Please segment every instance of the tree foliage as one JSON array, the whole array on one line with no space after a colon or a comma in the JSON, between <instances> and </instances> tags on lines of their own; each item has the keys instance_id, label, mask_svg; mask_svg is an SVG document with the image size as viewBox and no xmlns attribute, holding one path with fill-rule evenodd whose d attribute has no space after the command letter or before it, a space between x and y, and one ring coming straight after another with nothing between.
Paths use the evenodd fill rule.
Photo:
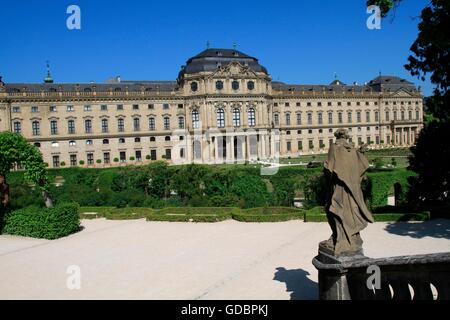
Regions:
<instances>
[{"instance_id":1,"label":"tree foliage","mask_svg":"<svg viewBox=\"0 0 450 320\"><path fill-rule=\"evenodd\" d=\"M24 176L27 181L34 184L36 186L42 191L47 205L51 206L51 202L48 201L48 194L50 186L46 171L46 166L42 159L42 155L36 147L28 143L24 137L19 134L8 132L2 132L0 135L0 175L2 179L3 188L6 184L6 177L10 170L14 164L20 165L25 168L25 172ZM3 205L9 205L9 191L7 191L7 201ZM9 190L6 186L5 190Z\"/></svg>"}]
</instances>

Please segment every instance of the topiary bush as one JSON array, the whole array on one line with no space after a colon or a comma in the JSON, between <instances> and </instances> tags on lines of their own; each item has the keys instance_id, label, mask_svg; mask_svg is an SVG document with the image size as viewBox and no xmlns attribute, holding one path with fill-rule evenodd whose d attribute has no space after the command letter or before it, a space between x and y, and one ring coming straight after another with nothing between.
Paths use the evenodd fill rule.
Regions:
<instances>
[{"instance_id":1,"label":"topiary bush","mask_svg":"<svg viewBox=\"0 0 450 320\"><path fill-rule=\"evenodd\" d=\"M36 206L32 206L9 212L4 216L4 224L2 232L6 234L25 236L37 238L52 239L63 237L78 231L80 229L79 208L78 204L72 203L64 203L51 208L41 208Z\"/></svg>"}]
</instances>

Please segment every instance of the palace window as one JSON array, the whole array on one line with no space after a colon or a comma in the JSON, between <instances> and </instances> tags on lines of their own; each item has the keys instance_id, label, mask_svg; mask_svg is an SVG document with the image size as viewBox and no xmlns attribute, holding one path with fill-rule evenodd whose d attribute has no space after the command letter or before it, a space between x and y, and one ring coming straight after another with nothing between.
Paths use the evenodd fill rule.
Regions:
<instances>
[{"instance_id":1,"label":"palace window","mask_svg":"<svg viewBox=\"0 0 450 320\"><path fill-rule=\"evenodd\" d=\"M125 138L119 138L119 143L121 144L125 143Z\"/></svg>"},{"instance_id":2,"label":"palace window","mask_svg":"<svg viewBox=\"0 0 450 320\"><path fill-rule=\"evenodd\" d=\"M200 124L199 117L199 111L196 109L195 108L192 112L192 121L193 129L199 129Z\"/></svg>"},{"instance_id":3,"label":"palace window","mask_svg":"<svg viewBox=\"0 0 450 320\"><path fill-rule=\"evenodd\" d=\"M141 138L139 137L135 137L134 140L135 143L140 143L141 142Z\"/></svg>"},{"instance_id":4,"label":"palace window","mask_svg":"<svg viewBox=\"0 0 450 320\"><path fill-rule=\"evenodd\" d=\"M92 133L92 121L88 119L89 120L85 120L85 132L88 133Z\"/></svg>"},{"instance_id":5,"label":"palace window","mask_svg":"<svg viewBox=\"0 0 450 320\"><path fill-rule=\"evenodd\" d=\"M165 136L165 141L171 141L171 137L169 136Z\"/></svg>"},{"instance_id":6,"label":"palace window","mask_svg":"<svg viewBox=\"0 0 450 320\"><path fill-rule=\"evenodd\" d=\"M255 86L255 83L253 81L249 81L247 84L248 91L249 89L250 91L254 90Z\"/></svg>"},{"instance_id":7,"label":"palace window","mask_svg":"<svg viewBox=\"0 0 450 320\"><path fill-rule=\"evenodd\" d=\"M70 166L76 166L77 164L77 155L75 154L71 154L70 157Z\"/></svg>"},{"instance_id":8,"label":"palace window","mask_svg":"<svg viewBox=\"0 0 450 320\"><path fill-rule=\"evenodd\" d=\"M397 111L394 111L393 114L394 120L398 120L397 117Z\"/></svg>"},{"instance_id":9,"label":"palace window","mask_svg":"<svg viewBox=\"0 0 450 320\"><path fill-rule=\"evenodd\" d=\"M171 149L165 149L165 158L168 160L172 159L171 158Z\"/></svg>"},{"instance_id":10,"label":"palace window","mask_svg":"<svg viewBox=\"0 0 450 320\"><path fill-rule=\"evenodd\" d=\"M296 116L296 123L297 125L301 125L301 113L297 113Z\"/></svg>"},{"instance_id":11,"label":"palace window","mask_svg":"<svg viewBox=\"0 0 450 320\"><path fill-rule=\"evenodd\" d=\"M416 120L419 120L420 115L419 117L420 113L419 110L416 110Z\"/></svg>"},{"instance_id":12,"label":"palace window","mask_svg":"<svg viewBox=\"0 0 450 320\"><path fill-rule=\"evenodd\" d=\"M338 123L340 124L344 123L343 122L342 112L339 112L338 115Z\"/></svg>"},{"instance_id":13,"label":"palace window","mask_svg":"<svg viewBox=\"0 0 450 320\"><path fill-rule=\"evenodd\" d=\"M361 121L361 113L359 110L357 113L357 123L360 123ZM351 120L349 120L349 123L351 123Z\"/></svg>"},{"instance_id":14,"label":"palace window","mask_svg":"<svg viewBox=\"0 0 450 320\"><path fill-rule=\"evenodd\" d=\"M109 139L103 139L102 143L104 144L102 145L108 145L109 143Z\"/></svg>"},{"instance_id":15,"label":"palace window","mask_svg":"<svg viewBox=\"0 0 450 320\"><path fill-rule=\"evenodd\" d=\"M170 119L169 117L165 117L163 118L164 130L170 130Z\"/></svg>"},{"instance_id":16,"label":"palace window","mask_svg":"<svg viewBox=\"0 0 450 320\"><path fill-rule=\"evenodd\" d=\"M401 111L401 120L405 120L405 112L403 111Z\"/></svg>"},{"instance_id":17,"label":"palace window","mask_svg":"<svg viewBox=\"0 0 450 320\"><path fill-rule=\"evenodd\" d=\"M124 127L124 120L123 118L119 118L118 121L118 131L120 132L124 132L125 128Z\"/></svg>"},{"instance_id":18,"label":"palace window","mask_svg":"<svg viewBox=\"0 0 450 320\"><path fill-rule=\"evenodd\" d=\"M148 104L148 109L150 110L154 110L154 104Z\"/></svg>"},{"instance_id":19,"label":"palace window","mask_svg":"<svg viewBox=\"0 0 450 320\"><path fill-rule=\"evenodd\" d=\"M196 82L191 82L191 91L196 92L198 89L198 83Z\"/></svg>"},{"instance_id":20,"label":"palace window","mask_svg":"<svg viewBox=\"0 0 450 320\"><path fill-rule=\"evenodd\" d=\"M366 122L370 122L371 121L370 118L370 112L368 111L366 111Z\"/></svg>"},{"instance_id":21,"label":"palace window","mask_svg":"<svg viewBox=\"0 0 450 320\"><path fill-rule=\"evenodd\" d=\"M106 105L101 105L101 111L107 111L108 110L108 106Z\"/></svg>"},{"instance_id":22,"label":"palace window","mask_svg":"<svg viewBox=\"0 0 450 320\"><path fill-rule=\"evenodd\" d=\"M74 110L74 106L72 105L68 105L66 110L68 111L66 112L73 112Z\"/></svg>"},{"instance_id":23,"label":"palace window","mask_svg":"<svg viewBox=\"0 0 450 320\"><path fill-rule=\"evenodd\" d=\"M233 82L232 80L232 89L236 91L239 90L239 81L234 80Z\"/></svg>"},{"instance_id":24,"label":"palace window","mask_svg":"<svg viewBox=\"0 0 450 320\"><path fill-rule=\"evenodd\" d=\"M56 120L52 120L50 123L51 134L54 135L58 134L57 123L57 121Z\"/></svg>"},{"instance_id":25,"label":"palace window","mask_svg":"<svg viewBox=\"0 0 450 320\"><path fill-rule=\"evenodd\" d=\"M216 81L215 86L216 84L216 89L219 90L223 90L224 85L223 82L224 81Z\"/></svg>"},{"instance_id":26,"label":"palace window","mask_svg":"<svg viewBox=\"0 0 450 320\"><path fill-rule=\"evenodd\" d=\"M135 157L136 161L142 161L142 154L141 150L136 150L135 153Z\"/></svg>"},{"instance_id":27,"label":"palace window","mask_svg":"<svg viewBox=\"0 0 450 320\"><path fill-rule=\"evenodd\" d=\"M390 116L389 111L386 111L385 114L385 120L388 121L390 120Z\"/></svg>"},{"instance_id":28,"label":"palace window","mask_svg":"<svg viewBox=\"0 0 450 320\"><path fill-rule=\"evenodd\" d=\"M286 113L285 115L286 125L288 125L289 127L290 123L290 113Z\"/></svg>"},{"instance_id":29,"label":"palace window","mask_svg":"<svg viewBox=\"0 0 450 320\"><path fill-rule=\"evenodd\" d=\"M126 153L125 151L121 151L119 154L120 163L121 161L122 163L126 161Z\"/></svg>"},{"instance_id":30,"label":"palace window","mask_svg":"<svg viewBox=\"0 0 450 320\"><path fill-rule=\"evenodd\" d=\"M274 114L274 125L278 126L279 124L279 115L278 114Z\"/></svg>"},{"instance_id":31,"label":"palace window","mask_svg":"<svg viewBox=\"0 0 450 320\"><path fill-rule=\"evenodd\" d=\"M124 109L122 104L118 104L120 105L117 105L117 110L123 110Z\"/></svg>"},{"instance_id":32,"label":"palace window","mask_svg":"<svg viewBox=\"0 0 450 320\"><path fill-rule=\"evenodd\" d=\"M73 120L68 120L68 133L70 134L74 134L75 132L75 121Z\"/></svg>"},{"instance_id":33,"label":"palace window","mask_svg":"<svg viewBox=\"0 0 450 320\"><path fill-rule=\"evenodd\" d=\"M328 114L328 124L332 124L333 122L333 114L334 113L330 112Z\"/></svg>"},{"instance_id":34,"label":"palace window","mask_svg":"<svg viewBox=\"0 0 450 320\"><path fill-rule=\"evenodd\" d=\"M220 109L217 109L217 116L216 114L217 122L217 127L221 128L225 127L225 119L224 110L222 108L218 108Z\"/></svg>"},{"instance_id":35,"label":"palace window","mask_svg":"<svg viewBox=\"0 0 450 320\"><path fill-rule=\"evenodd\" d=\"M378 111L375 111L375 122L379 122L379 115Z\"/></svg>"},{"instance_id":36,"label":"palace window","mask_svg":"<svg viewBox=\"0 0 450 320\"><path fill-rule=\"evenodd\" d=\"M35 113L39 112L39 108L36 106L32 106L31 108L31 112L34 113Z\"/></svg>"},{"instance_id":37,"label":"palace window","mask_svg":"<svg viewBox=\"0 0 450 320\"><path fill-rule=\"evenodd\" d=\"M152 117L150 117L148 122L149 124L149 129L150 131L154 131L155 129L155 119Z\"/></svg>"},{"instance_id":38,"label":"palace window","mask_svg":"<svg viewBox=\"0 0 450 320\"><path fill-rule=\"evenodd\" d=\"M348 112L347 116L348 114L348 123L352 123L352 112Z\"/></svg>"},{"instance_id":39,"label":"palace window","mask_svg":"<svg viewBox=\"0 0 450 320\"><path fill-rule=\"evenodd\" d=\"M171 106L167 103L165 103L164 105L163 103L163 108L164 110L168 110L170 107Z\"/></svg>"},{"instance_id":40,"label":"palace window","mask_svg":"<svg viewBox=\"0 0 450 320\"><path fill-rule=\"evenodd\" d=\"M184 117L178 117L178 125L179 129L184 129L185 125L183 124L185 124L184 119Z\"/></svg>"},{"instance_id":41,"label":"palace window","mask_svg":"<svg viewBox=\"0 0 450 320\"><path fill-rule=\"evenodd\" d=\"M93 165L94 163L94 157L93 153L88 153L87 156L87 164L89 165Z\"/></svg>"},{"instance_id":42,"label":"palace window","mask_svg":"<svg viewBox=\"0 0 450 320\"><path fill-rule=\"evenodd\" d=\"M411 120L412 118L412 111L408 111L408 119Z\"/></svg>"},{"instance_id":43,"label":"palace window","mask_svg":"<svg viewBox=\"0 0 450 320\"><path fill-rule=\"evenodd\" d=\"M254 126L256 125L255 110L254 108L249 108L248 113L248 125L250 126Z\"/></svg>"},{"instance_id":44,"label":"palace window","mask_svg":"<svg viewBox=\"0 0 450 320\"><path fill-rule=\"evenodd\" d=\"M103 155L103 161L105 164L109 164L110 162L110 153L108 152L104 152Z\"/></svg>"},{"instance_id":45,"label":"palace window","mask_svg":"<svg viewBox=\"0 0 450 320\"><path fill-rule=\"evenodd\" d=\"M287 143L286 147L288 152L292 151L291 150L291 141L287 141Z\"/></svg>"},{"instance_id":46,"label":"palace window","mask_svg":"<svg viewBox=\"0 0 450 320\"><path fill-rule=\"evenodd\" d=\"M133 119L133 125L134 131L140 131L140 118L136 118L138 117L134 118Z\"/></svg>"},{"instance_id":47,"label":"palace window","mask_svg":"<svg viewBox=\"0 0 450 320\"><path fill-rule=\"evenodd\" d=\"M60 160L59 156L56 155L52 157L53 159L52 158L53 162L53 166L54 168L58 168L60 165Z\"/></svg>"},{"instance_id":48,"label":"palace window","mask_svg":"<svg viewBox=\"0 0 450 320\"><path fill-rule=\"evenodd\" d=\"M86 139L86 145L93 145L93 140L88 139L87 141Z\"/></svg>"},{"instance_id":49,"label":"palace window","mask_svg":"<svg viewBox=\"0 0 450 320\"><path fill-rule=\"evenodd\" d=\"M92 109L91 105L85 105L84 107L84 111L92 111Z\"/></svg>"},{"instance_id":50,"label":"palace window","mask_svg":"<svg viewBox=\"0 0 450 320\"><path fill-rule=\"evenodd\" d=\"M233 110L232 123L234 127L239 127L240 125L240 110L238 108L234 108Z\"/></svg>"},{"instance_id":51,"label":"palace window","mask_svg":"<svg viewBox=\"0 0 450 320\"><path fill-rule=\"evenodd\" d=\"M14 123L14 132L17 133L21 133L21 122L17 121L15 122Z\"/></svg>"},{"instance_id":52,"label":"palace window","mask_svg":"<svg viewBox=\"0 0 450 320\"><path fill-rule=\"evenodd\" d=\"M135 104L132 106L133 111L134 110L139 110L139 105Z\"/></svg>"},{"instance_id":53,"label":"palace window","mask_svg":"<svg viewBox=\"0 0 450 320\"><path fill-rule=\"evenodd\" d=\"M102 129L102 133L107 133L108 131L108 120L106 119L102 119L101 123Z\"/></svg>"},{"instance_id":54,"label":"palace window","mask_svg":"<svg viewBox=\"0 0 450 320\"><path fill-rule=\"evenodd\" d=\"M321 112L319 112L318 115L318 124L323 124L323 116Z\"/></svg>"},{"instance_id":55,"label":"palace window","mask_svg":"<svg viewBox=\"0 0 450 320\"><path fill-rule=\"evenodd\" d=\"M12 108L12 112L15 113L20 113L21 111L20 107L15 106L13 107Z\"/></svg>"},{"instance_id":56,"label":"palace window","mask_svg":"<svg viewBox=\"0 0 450 320\"><path fill-rule=\"evenodd\" d=\"M312 113L308 113L307 116L308 121L308 125L311 125L312 123Z\"/></svg>"}]
</instances>

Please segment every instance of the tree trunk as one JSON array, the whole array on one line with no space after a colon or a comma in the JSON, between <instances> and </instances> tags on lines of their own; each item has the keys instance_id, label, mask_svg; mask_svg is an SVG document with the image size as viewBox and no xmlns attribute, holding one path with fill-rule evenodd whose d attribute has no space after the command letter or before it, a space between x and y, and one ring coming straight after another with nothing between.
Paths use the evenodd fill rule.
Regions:
<instances>
[{"instance_id":1,"label":"tree trunk","mask_svg":"<svg viewBox=\"0 0 450 320\"><path fill-rule=\"evenodd\" d=\"M46 208L50 208L53 207L53 201L50 196L48 192L46 191L42 191L42 196L43 196Z\"/></svg>"},{"instance_id":2,"label":"tree trunk","mask_svg":"<svg viewBox=\"0 0 450 320\"><path fill-rule=\"evenodd\" d=\"M5 208L9 205L10 201L10 191L9 186L6 181L6 176L4 175L0 175L0 207L1 205L4 209Z\"/></svg>"}]
</instances>

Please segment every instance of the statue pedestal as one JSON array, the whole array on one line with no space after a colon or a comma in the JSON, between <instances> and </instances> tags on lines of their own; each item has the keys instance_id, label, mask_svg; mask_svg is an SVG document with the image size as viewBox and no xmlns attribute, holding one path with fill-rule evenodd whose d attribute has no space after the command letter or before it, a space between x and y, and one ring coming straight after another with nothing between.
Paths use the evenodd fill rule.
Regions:
<instances>
[{"instance_id":1,"label":"statue pedestal","mask_svg":"<svg viewBox=\"0 0 450 320\"><path fill-rule=\"evenodd\" d=\"M338 256L334 255L334 250L327 241L324 241L319 244L319 251L317 256L313 260L313 264L319 272L319 300L351 300L347 278L347 266L352 264L369 258L363 255L362 248L360 251Z\"/></svg>"}]
</instances>

